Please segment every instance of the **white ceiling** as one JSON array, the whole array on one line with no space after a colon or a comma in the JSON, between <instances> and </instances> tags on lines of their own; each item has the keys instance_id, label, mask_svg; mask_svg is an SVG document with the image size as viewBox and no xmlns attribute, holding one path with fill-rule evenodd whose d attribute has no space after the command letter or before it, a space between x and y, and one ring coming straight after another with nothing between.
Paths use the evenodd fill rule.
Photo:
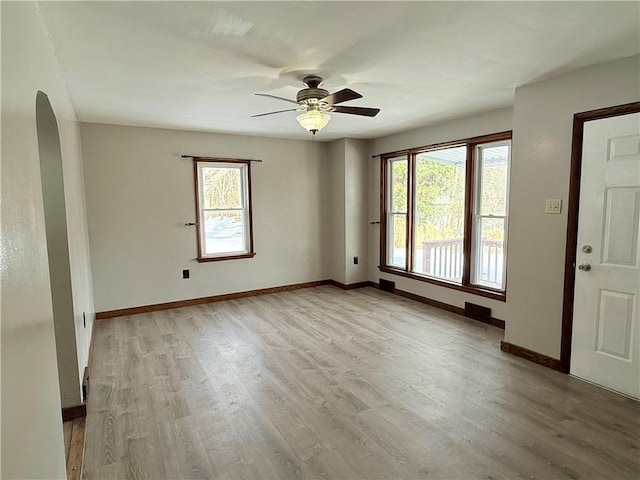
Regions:
<instances>
[{"instance_id":1,"label":"white ceiling","mask_svg":"<svg viewBox=\"0 0 640 480\"><path fill-rule=\"evenodd\" d=\"M285 102L252 94L266 93L294 99L304 74L315 73L325 78L324 88L332 92L347 87L360 92L364 97L344 105L379 107L382 112L374 118L335 114L327 127L318 134L318 141L345 137L372 138L479 111L511 105L515 87L595 63L640 53L640 2L630 2L252 2L43 2L38 4L80 121L174 128L305 139L310 135L295 122L296 111L256 118L250 115L293 107Z\"/></svg>"}]
</instances>

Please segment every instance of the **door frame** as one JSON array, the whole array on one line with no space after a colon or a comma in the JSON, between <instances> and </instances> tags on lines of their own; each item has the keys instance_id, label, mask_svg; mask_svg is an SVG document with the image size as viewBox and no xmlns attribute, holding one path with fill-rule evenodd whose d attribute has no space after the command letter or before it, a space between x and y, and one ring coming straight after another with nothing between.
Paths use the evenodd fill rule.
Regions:
<instances>
[{"instance_id":1,"label":"door frame","mask_svg":"<svg viewBox=\"0 0 640 480\"><path fill-rule=\"evenodd\" d=\"M570 367L573 319L573 310L575 283L575 271L577 240L580 190L582 159L582 150L584 123L588 121L636 113L640 113L640 101L622 105L577 113L575 113L573 122L572 147L570 173L570 182L567 213L567 228L565 262L563 305L560 363L560 368L563 373L570 373Z\"/></svg>"}]
</instances>

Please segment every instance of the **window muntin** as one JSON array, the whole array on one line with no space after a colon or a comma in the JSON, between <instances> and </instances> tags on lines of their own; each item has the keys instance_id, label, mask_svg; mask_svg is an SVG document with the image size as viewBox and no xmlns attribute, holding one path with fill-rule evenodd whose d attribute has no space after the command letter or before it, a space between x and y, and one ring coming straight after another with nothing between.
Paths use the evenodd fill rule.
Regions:
<instances>
[{"instance_id":1,"label":"window muntin","mask_svg":"<svg viewBox=\"0 0 640 480\"><path fill-rule=\"evenodd\" d=\"M384 219L382 231L381 270L500 299L505 299L506 246L508 187L511 131L503 133L409 150L405 153L382 156ZM401 209L390 193L404 190L408 192L408 203L406 211ZM408 165L406 178L399 174L395 164L404 161ZM407 238L408 257L399 255L401 242Z\"/></svg>"},{"instance_id":2,"label":"window muntin","mask_svg":"<svg viewBox=\"0 0 640 480\"><path fill-rule=\"evenodd\" d=\"M195 164L197 195L198 229L198 261L204 261L253 256L251 227L250 176L249 161L196 160Z\"/></svg>"}]
</instances>

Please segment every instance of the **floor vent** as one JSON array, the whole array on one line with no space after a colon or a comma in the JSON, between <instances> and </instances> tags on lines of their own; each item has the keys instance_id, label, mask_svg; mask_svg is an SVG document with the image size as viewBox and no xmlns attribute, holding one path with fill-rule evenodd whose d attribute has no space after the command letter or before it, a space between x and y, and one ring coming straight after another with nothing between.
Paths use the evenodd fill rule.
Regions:
<instances>
[{"instance_id":1,"label":"floor vent","mask_svg":"<svg viewBox=\"0 0 640 480\"><path fill-rule=\"evenodd\" d=\"M380 290L392 293L396 292L395 291L395 282L383 279L379 279L379 288Z\"/></svg>"},{"instance_id":2,"label":"floor vent","mask_svg":"<svg viewBox=\"0 0 640 480\"><path fill-rule=\"evenodd\" d=\"M469 302L465 302L465 311L464 315L470 318L482 321L486 321L491 320L491 310L490 308L474 304Z\"/></svg>"}]
</instances>

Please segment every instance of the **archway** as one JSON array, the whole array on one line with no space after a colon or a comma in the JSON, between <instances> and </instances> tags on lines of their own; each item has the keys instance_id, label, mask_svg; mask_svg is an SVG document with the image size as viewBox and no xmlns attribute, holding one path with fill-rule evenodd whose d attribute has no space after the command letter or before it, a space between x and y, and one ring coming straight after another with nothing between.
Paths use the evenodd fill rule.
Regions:
<instances>
[{"instance_id":1,"label":"archway","mask_svg":"<svg viewBox=\"0 0 640 480\"><path fill-rule=\"evenodd\" d=\"M63 408L82 404L80 381L78 366L70 264L61 148L57 121L49 100L45 93L38 91L36 98L36 119L46 234L55 334L61 402Z\"/></svg>"}]
</instances>

